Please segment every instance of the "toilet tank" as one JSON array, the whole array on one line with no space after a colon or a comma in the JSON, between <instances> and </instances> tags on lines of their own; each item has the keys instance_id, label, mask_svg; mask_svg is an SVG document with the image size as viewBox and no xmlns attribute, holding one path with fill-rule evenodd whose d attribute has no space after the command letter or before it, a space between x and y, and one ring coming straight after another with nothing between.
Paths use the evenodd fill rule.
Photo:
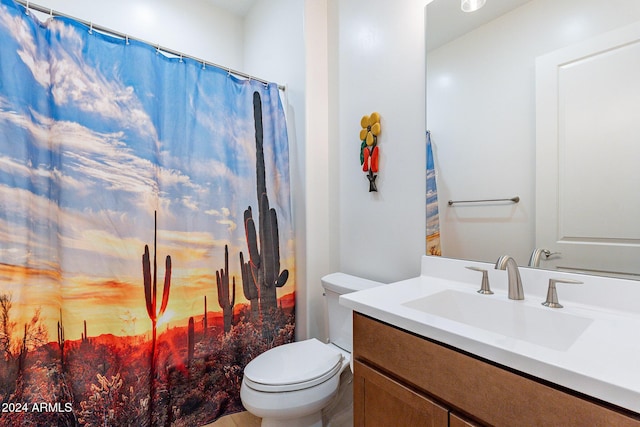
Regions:
<instances>
[{"instance_id":1,"label":"toilet tank","mask_svg":"<svg viewBox=\"0 0 640 427\"><path fill-rule=\"evenodd\" d=\"M352 348L352 310L339 304L339 296L348 293L367 289L383 285L382 283L342 273L333 273L323 277L321 280L324 290L326 299L326 310L329 327L329 341L351 354Z\"/></svg>"}]
</instances>

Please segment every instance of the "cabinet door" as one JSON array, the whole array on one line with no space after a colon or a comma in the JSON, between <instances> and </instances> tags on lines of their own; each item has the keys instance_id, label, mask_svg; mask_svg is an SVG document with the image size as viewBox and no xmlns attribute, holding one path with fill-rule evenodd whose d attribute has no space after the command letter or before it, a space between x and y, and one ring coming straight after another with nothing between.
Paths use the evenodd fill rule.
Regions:
<instances>
[{"instance_id":1,"label":"cabinet door","mask_svg":"<svg viewBox=\"0 0 640 427\"><path fill-rule=\"evenodd\" d=\"M360 362L354 361L354 427L416 426L427 427L448 427L448 411L433 401Z\"/></svg>"}]
</instances>

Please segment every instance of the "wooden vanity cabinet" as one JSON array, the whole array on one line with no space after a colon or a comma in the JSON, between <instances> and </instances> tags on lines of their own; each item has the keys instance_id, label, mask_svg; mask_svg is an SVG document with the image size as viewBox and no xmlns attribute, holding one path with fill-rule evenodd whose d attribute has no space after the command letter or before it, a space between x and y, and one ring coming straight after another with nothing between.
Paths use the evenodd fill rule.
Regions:
<instances>
[{"instance_id":1,"label":"wooden vanity cabinet","mask_svg":"<svg viewBox=\"0 0 640 427\"><path fill-rule=\"evenodd\" d=\"M354 396L358 397L354 402L354 410L359 416L355 416L355 426L380 427L397 426L409 426L444 427L448 426L448 410L439 404L409 388L401 383L360 362L354 361L354 371L358 373L354 378Z\"/></svg>"},{"instance_id":2,"label":"wooden vanity cabinet","mask_svg":"<svg viewBox=\"0 0 640 427\"><path fill-rule=\"evenodd\" d=\"M640 427L640 416L583 396L567 392L560 388L477 358L447 346L429 340L360 314L354 313L354 343L353 347L354 367L354 427L392 426L467 427L488 425L499 426L593 426Z\"/></svg>"}]
</instances>

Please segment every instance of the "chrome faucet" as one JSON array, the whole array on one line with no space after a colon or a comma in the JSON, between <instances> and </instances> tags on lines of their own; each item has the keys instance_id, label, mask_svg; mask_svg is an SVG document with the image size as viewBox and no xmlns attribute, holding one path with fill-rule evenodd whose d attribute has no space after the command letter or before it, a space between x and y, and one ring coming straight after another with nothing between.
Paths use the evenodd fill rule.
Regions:
<instances>
[{"instance_id":1,"label":"chrome faucet","mask_svg":"<svg viewBox=\"0 0 640 427\"><path fill-rule=\"evenodd\" d=\"M551 257L555 255L560 255L560 252L551 252L550 250L541 248L537 248L533 250L533 251L530 257L528 265L530 267L540 267L540 261L543 254L546 260Z\"/></svg>"},{"instance_id":2,"label":"chrome faucet","mask_svg":"<svg viewBox=\"0 0 640 427\"><path fill-rule=\"evenodd\" d=\"M540 259L543 254L547 259L551 256L551 252L547 249L537 248L535 249L534 249L530 257L528 265L530 267L539 267L540 265Z\"/></svg>"},{"instance_id":3,"label":"chrome faucet","mask_svg":"<svg viewBox=\"0 0 640 427\"><path fill-rule=\"evenodd\" d=\"M494 269L507 270L508 276L508 298L515 300L524 300L524 294L520 274L516 261L511 256L505 255L498 258Z\"/></svg>"}]
</instances>

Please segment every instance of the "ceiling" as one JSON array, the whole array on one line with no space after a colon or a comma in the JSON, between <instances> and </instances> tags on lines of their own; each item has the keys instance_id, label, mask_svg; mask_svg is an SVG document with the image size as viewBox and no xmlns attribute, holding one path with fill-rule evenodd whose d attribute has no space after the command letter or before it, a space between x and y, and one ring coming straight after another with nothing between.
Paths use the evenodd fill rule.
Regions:
<instances>
[{"instance_id":1,"label":"ceiling","mask_svg":"<svg viewBox=\"0 0 640 427\"><path fill-rule=\"evenodd\" d=\"M487 0L485 6L475 12L467 13L461 11L459 0L435 0L428 4L427 9L426 39L427 51L434 49L516 8L517 8L531 0Z\"/></svg>"},{"instance_id":2,"label":"ceiling","mask_svg":"<svg viewBox=\"0 0 640 427\"><path fill-rule=\"evenodd\" d=\"M211 3L216 6L224 9L236 15L241 16L245 16L251 8L258 0L207 0Z\"/></svg>"},{"instance_id":3,"label":"ceiling","mask_svg":"<svg viewBox=\"0 0 640 427\"><path fill-rule=\"evenodd\" d=\"M526 3L531 0L487 0L485 6L476 12L468 13L462 12L460 8L460 0L430 0L427 7L427 50L434 49ZM259 0L206 0L212 4L239 16L244 17L248 12Z\"/></svg>"}]
</instances>

